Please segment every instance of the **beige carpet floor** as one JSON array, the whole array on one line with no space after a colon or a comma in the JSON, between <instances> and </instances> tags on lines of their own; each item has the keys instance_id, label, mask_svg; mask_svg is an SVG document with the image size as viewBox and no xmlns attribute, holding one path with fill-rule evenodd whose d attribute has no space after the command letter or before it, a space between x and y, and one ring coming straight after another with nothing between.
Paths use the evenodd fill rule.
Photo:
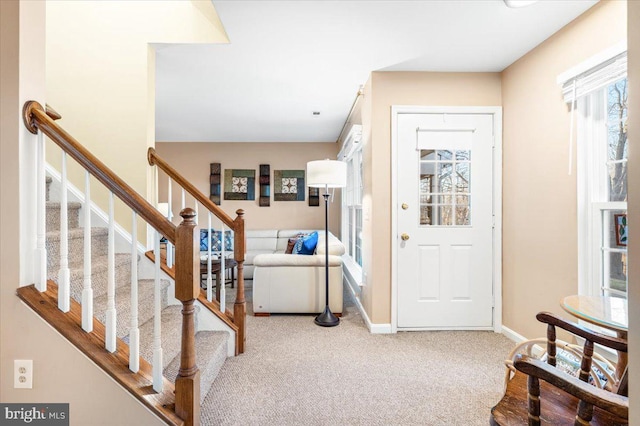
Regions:
<instances>
[{"instance_id":1,"label":"beige carpet floor","mask_svg":"<svg viewBox=\"0 0 640 426\"><path fill-rule=\"evenodd\" d=\"M345 300L347 308L340 325L334 328L317 327L313 322L314 316L296 315L248 316L246 351L243 355L227 360L202 406L202 425L488 425L490 409L501 397L504 371L503 360L515 344L503 336L490 332L445 331L429 332L402 332L391 335L373 335L369 333L352 299ZM251 281L247 281L249 306L251 298Z\"/></svg>"}]
</instances>

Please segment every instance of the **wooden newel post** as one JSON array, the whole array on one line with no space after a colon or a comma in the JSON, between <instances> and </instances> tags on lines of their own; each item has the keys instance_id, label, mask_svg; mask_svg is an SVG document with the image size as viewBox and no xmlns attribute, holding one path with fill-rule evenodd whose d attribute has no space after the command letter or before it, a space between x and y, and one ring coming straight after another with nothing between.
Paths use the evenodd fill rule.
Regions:
<instances>
[{"instance_id":1,"label":"wooden newel post","mask_svg":"<svg viewBox=\"0 0 640 426\"><path fill-rule=\"evenodd\" d=\"M243 266L245 259L246 246L244 222L244 210L240 209L236 211L237 216L235 220L234 257L237 263L237 294L234 306L234 322L238 328L238 333L240 333L240 337L238 340L237 354L244 352L246 337L246 309Z\"/></svg>"},{"instance_id":2,"label":"wooden newel post","mask_svg":"<svg viewBox=\"0 0 640 426\"><path fill-rule=\"evenodd\" d=\"M185 425L200 425L200 373L196 364L194 302L200 292L199 281L199 242L196 234L195 211L190 208L185 208L179 213L183 220L176 230L175 297L183 303L182 313L183 317L182 326L180 367L175 384L175 407L177 415L185 421Z\"/></svg>"}]
</instances>

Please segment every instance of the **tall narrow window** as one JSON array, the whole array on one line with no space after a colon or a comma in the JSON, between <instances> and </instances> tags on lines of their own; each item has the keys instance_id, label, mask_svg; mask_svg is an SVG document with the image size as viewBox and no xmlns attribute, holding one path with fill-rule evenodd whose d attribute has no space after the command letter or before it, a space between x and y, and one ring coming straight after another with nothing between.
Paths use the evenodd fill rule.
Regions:
<instances>
[{"instance_id":1,"label":"tall narrow window","mask_svg":"<svg viewBox=\"0 0 640 426\"><path fill-rule=\"evenodd\" d=\"M577 104L578 126L578 209L579 241L579 290L580 294L627 297L627 243L628 233L626 224L627 202L627 115L628 95L626 73L626 53L622 52L587 70L565 84L565 94L571 102Z\"/></svg>"},{"instance_id":2,"label":"tall narrow window","mask_svg":"<svg viewBox=\"0 0 640 426\"><path fill-rule=\"evenodd\" d=\"M347 253L347 259L345 259L345 268L351 268L353 275L361 276L362 258L362 224L363 226L362 207L363 182L362 175L363 171L362 164L361 133L362 129L360 125L354 125L350 130L345 140L339 159L347 163L347 187L343 190L342 205L342 240L345 245Z\"/></svg>"}]
</instances>

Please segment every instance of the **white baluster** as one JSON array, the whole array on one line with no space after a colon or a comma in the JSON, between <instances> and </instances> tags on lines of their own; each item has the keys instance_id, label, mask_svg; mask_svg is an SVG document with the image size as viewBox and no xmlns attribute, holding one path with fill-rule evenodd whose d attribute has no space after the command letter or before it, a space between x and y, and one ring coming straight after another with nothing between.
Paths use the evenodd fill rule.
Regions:
<instances>
[{"instance_id":1,"label":"white baluster","mask_svg":"<svg viewBox=\"0 0 640 426\"><path fill-rule=\"evenodd\" d=\"M132 237L131 252L131 321L129 337L129 368L132 372L137 373L139 369L139 340L138 307L138 274L137 229L137 214L133 210L132 217L132 229L131 233ZM159 264L159 257L157 260L156 264Z\"/></svg>"},{"instance_id":2,"label":"white baluster","mask_svg":"<svg viewBox=\"0 0 640 426\"><path fill-rule=\"evenodd\" d=\"M172 222L172 179L168 177L168 214L167 219ZM171 268L173 265L173 245L169 242L167 242L166 247L166 259L167 267Z\"/></svg>"},{"instance_id":3,"label":"white baluster","mask_svg":"<svg viewBox=\"0 0 640 426\"><path fill-rule=\"evenodd\" d=\"M105 331L105 348L110 352L116 351L116 320L115 297L115 230L114 207L114 195L110 191L109 202L109 215L108 238L108 258L107 281L107 305Z\"/></svg>"},{"instance_id":4,"label":"white baluster","mask_svg":"<svg viewBox=\"0 0 640 426\"><path fill-rule=\"evenodd\" d=\"M36 230L37 234L36 239L35 259L36 271L35 283L38 290L42 292L47 291L47 261L46 238L46 186L45 163L45 149L44 136L42 132L38 130L37 139L37 219Z\"/></svg>"},{"instance_id":5,"label":"white baluster","mask_svg":"<svg viewBox=\"0 0 640 426\"><path fill-rule=\"evenodd\" d=\"M220 257L220 269L219 274L220 278L220 309L224 312L226 305L226 263L225 240L225 227L223 222L221 220L220 243L221 250Z\"/></svg>"},{"instance_id":6,"label":"white baluster","mask_svg":"<svg viewBox=\"0 0 640 426\"><path fill-rule=\"evenodd\" d=\"M154 304L154 328L153 351L153 363L152 367L153 383L153 389L157 392L161 392L163 389L163 353L161 345L161 293L160 270L160 262L155 262L155 281ZM155 259L160 259L160 235L156 230L155 235L154 253Z\"/></svg>"},{"instance_id":7,"label":"white baluster","mask_svg":"<svg viewBox=\"0 0 640 426\"><path fill-rule=\"evenodd\" d=\"M60 216L60 266L58 276L58 306L61 311L68 312L70 308L70 271L68 267L68 218L67 195L68 191L67 172L67 155L63 151L62 156Z\"/></svg>"},{"instance_id":8,"label":"white baluster","mask_svg":"<svg viewBox=\"0 0 640 426\"><path fill-rule=\"evenodd\" d=\"M83 250L84 248L83 271L84 275L82 297L82 328L87 332L93 331L93 299L92 280L91 276L92 270L91 264L92 260L91 253L91 214L90 175L87 170L85 173L85 197L83 205L84 229L84 233Z\"/></svg>"},{"instance_id":9,"label":"white baluster","mask_svg":"<svg viewBox=\"0 0 640 426\"><path fill-rule=\"evenodd\" d=\"M211 248L212 238L211 233L212 219L212 215L209 211L208 216L208 225L207 232L208 236L207 243L207 251L208 249L207 256L207 300L211 302L213 300L212 281L212 269Z\"/></svg>"},{"instance_id":10,"label":"white baluster","mask_svg":"<svg viewBox=\"0 0 640 426\"><path fill-rule=\"evenodd\" d=\"M186 193L184 188L182 188L181 193L181 210L183 210L185 208L186 204Z\"/></svg>"}]
</instances>

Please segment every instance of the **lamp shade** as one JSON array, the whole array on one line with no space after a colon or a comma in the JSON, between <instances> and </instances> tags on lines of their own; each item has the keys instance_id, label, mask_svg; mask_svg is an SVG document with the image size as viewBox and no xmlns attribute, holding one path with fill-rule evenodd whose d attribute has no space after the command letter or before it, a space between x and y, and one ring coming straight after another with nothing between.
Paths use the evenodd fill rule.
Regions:
<instances>
[{"instance_id":1,"label":"lamp shade","mask_svg":"<svg viewBox=\"0 0 640 426\"><path fill-rule=\"evenodd\" d=\"M316 187L337 188L346 186L347 176L347 166L345 162L326 159L328 160L321 160L311 161L307 163L307 185L310 187Z\"/></svg>"}]
</instances>

